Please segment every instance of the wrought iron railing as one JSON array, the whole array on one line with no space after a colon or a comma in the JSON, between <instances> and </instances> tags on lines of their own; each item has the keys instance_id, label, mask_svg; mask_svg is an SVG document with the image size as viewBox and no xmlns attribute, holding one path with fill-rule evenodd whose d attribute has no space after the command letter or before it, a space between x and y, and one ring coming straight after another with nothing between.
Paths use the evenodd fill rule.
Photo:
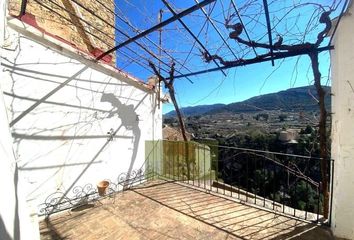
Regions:
<instances>
[{"instance_id":1,"label":"wrought iron railing","mask_svg":"<svg viewBox=\"0 0 354 240\"><path fill-rule=\"evenodd\" d=\"M38 207L38 215L47 217L52 214L71 209L75 209L97 201L103 198L110 197L115 198L117 193L130 189L131 187L157 177L159 175L155 173L155 167L149 159L158 159L157 157L160 153L159 147L162 143L159 141L153 141L147 144L146 159L140 167L134 170L126 172L122 172L118 174L117 178L113 180L109 179L104 179L110 183L103 197L99 193L97 186L91 183L88 183L83 186L75 186L69 189L64 189L67 191L56 191L48 195L43 202Z\"/></svg>"},{"instance_id":2,"label":"wrought iron railing","mask_svg":"<svg viewBox=\"0 0 354 240\"><path fill-rule=\"evenodd\" d=\"M178 182L200 188L212 193L222 194L228 197L237 199L243 202L256 205L289 215L307 220L318 221L322 218L322 205L323 199L321 187L320 158L258 150L198 143L194 142L152 141L146 143L146 159L142 167L130 173L121 173L115 181L110 181L108 191L105 197L116 197L116 193L129 189L133 186L154 179L161 179ZM56 192L48 196L44 203L40 205L40 215L47 215L68 209L72 209L97 200L101 198L96 188L91 183L81 187L74 187L71 193ZM333 172L333 163L331 159L331 175Z\"/></svg>"},{"instance_id":3,"label":"wrought iron railing","mask_svg":"<svg viewBox=\"0 0 354 240\"><path fill-rule=\"evenodd\" d=\"M213 144L202 144L194 142L181 142L163 141L159 147L162 152L158 158L150 160L149 165L153 166L154 174L166 179L182 182L230 197L289 215L307 220L318 221L322 219L323 197L321 187L320 158L315 157L266 151L242 148L222 146ZM333 160L327 164L331 164L331 170L333 173Z\"/></svg>"}]
</instances>

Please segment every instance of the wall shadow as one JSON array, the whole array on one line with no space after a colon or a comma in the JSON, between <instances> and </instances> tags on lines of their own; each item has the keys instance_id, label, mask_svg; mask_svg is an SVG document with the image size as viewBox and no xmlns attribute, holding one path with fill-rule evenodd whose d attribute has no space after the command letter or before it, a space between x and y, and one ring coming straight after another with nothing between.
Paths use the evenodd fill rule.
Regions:
<instances>
[{"instance_id":1,"label":"wall shadow","mask_svg":"<svg viewBox=\"0 0 354 240\"><path fill-rule=\"evenodd\" d=\"M197 190L193 187L180 184L176 182L167 182L163 183L153 184L148 187L144 186L133 187L132 191L161 205L182 214L204 223L239 239L255 239L259 240L272 239L288 239L315 240L319 239L324 240L330 240L334 239L330 230L326 227L298 219L255 207L249 206L247 204L239 203L224 197Z\"/></svg>"},{"instance_id":2,"label":"wall shadow","mask_svg":"<svg viewBox=\"0 0 354 240\"><path fill-rule=\"evenodd\" d=\"M15 194L14 210L13 229L12 238L6 228L6 226L0 214L0 239L3 240L20 240L21 238L20 225L19 209L18 188L18 169L16 164L13 178L14 196ZM12 211L12 208L9 208L8 211Z\"/></svg>"},{"instance_id":3,"label":"wall shadow","mask_svg":"<svg viewBox=\"0 0 354 240\"><path fill-rule=\"evenodd\" d=\"M81 228L82 221L95 221L100 217L111 224L103 226L98 224L96 231L113 235L109 237L126 236L127 229L123 227L119 228L120 221L124 221L124 226L129 225L131 234L136 234L153 239L158 237L162 239L180 239L187 235L191 239L193 230L203 231L205 224L213 228L204 230L205 239L231 239L264 240L269 239L328 240L334 239L324 227L301 220L243 204L227 198L209 193L177 182L167 181L152 181L134 187L124 193L117 194L119 199L112 202L112 200L104 201L93 208L59 215L51 217L50 228L41 231L41 235L59 234L63 236L73 229L79 228L73 237L78 237L81 231L87 231ZM87 234L87 238L97 237L94 232ZM192 219L181 218L181 214ZM201 234L196 237L201 239ZM166 211L167 208L174 211ZM87 225L88 229L93 225ZM186 223L191 226L186 227Z\"/></svg>"},{"instance_id":4,"label":"wall shadow","mask_svg":"<svg viewBox=\"0 0 354 240\"><path fill-rule=\"evenodd\" d=\"M44 66L44 71L37 71L31 68L31 64L38 66L45 64L51 65L53 63L32 63L18 64L17 59L20 55L16 55L13 61L5 59L7 63L1 63L5 71L9 72L12 81L6 94L11 101L10 106L13 116L10 125L14 130L18 129L16 124L24 118L29 117L26 115L37 114L33 111L41 104L46 104L55 107L61 107L70 108L77 112L83 110L94 111L90 120L95 121L103 120L105 118L97 118L96 112L102 113L110 118L114 118L118 117L122 122L121 126L116 126L112 133L107 135L84 135L78 136L75 129L75 135L50 135L52 136L34 134L28 135L21 132L14 132L13 137L18 146L21 140L53 141L60 140L89 139L96 139L107 138L106 142L99 146L97 150L92 153L87 162L49 166L44 166L21 168L18 170L32 170L56 168L71 166L85 165L84 169L78 172L76 176L70 176L73 181L69 186L65 186L65 195L70 191L91 165L101 162L97 158L110 143L110 138L115 139L132 139L133 150L130 159L128 171L129 176L132 170L137 157L137 153L141 135L138 116L134 110L139 106L149 94L148 93L135 99L128 96L118 98L112 94L108 94L104 93L101 98L101 102L109 102L113 108L110 112L103 109L86 106L82 106L78 104L73 104L64 102L50 101L51 97L62 89L68 87L92 92L100 96L102 93L99 88L89 88L81 87L72 82L92 83L105 85L103 93L107 86L117 87L134 86L130 84L118 81L107 81L107 78L112 79L116 79L109 75L105 74L105 78L100 81L86 77L83 80L81 74L90 69L97 71L95 68L91 68L89 65L80 67L72 73L65 76L66 72L60 71L64 74L57 74L50 72L50 68L46 69ZM23 80L29 80L35 84L42 82L49 86L56 84L53 88L48 88L48 91L42 92L43 96L35 96L31 94L27 97L17 93L22 91L17 91L19 82L23 83ZM28 103L28 107L24 108L20 111L14 108L14 103L16 99ZM119 136L117 134L122 127L132 132L132 136ZM125 105L120 100L134 102L134 105ZM19 40L18 47L19 45L18 53L21 53L21 43ZM75 121L71 127L78 125L82 122ZM15 226L19 224L20 219L15 219ZM39 128L40 131L44 132L48 129L43 129ZM15 113L19 113L19 115L15 117ZM19 208L16 204L16 212ZM27 66L29 67L20 67L21 65ZM29 129L24 128L24 132ZM87 86L85 83L81 86ZM54 152L54 149L49 150ZM58 129L61 130L59 125ZM123 169L118 170L123 171Z\"/></svg>"},{"instance_id":5,"label":"wall shadow","mask_svg":"<svg viewBox=\"0 0 354 240\"><path fill-rule=\"evenodd\" d=\"M133 152L130 160L130 164L127 173L127 180L130 176L136 160L141 134L141 131L139 127L139 117L135 111L133 104L128 105L124 104L120 101L118 97L111 93L103 93L101 98L101 102L107 102L111 104L113 108L107 117L110 118L114 117L118 117L121 121L121 125L127 130L131 130L133 137ZM124 187L126 188L129 183L130 182L126 182Z\"/></svg>"},{"instance_id":6,"label":"wall shadow","mask_svg":"<svg viewBox=\"0 0 354 240\"><path fill-rule=\"evenodd\" d=\"M4 222L3 221L2 217L0 215L0 235L1 239L6 240L12 240L12 239L9 234L7 230Z\"/></svg>"},{"instance_id":7,"label":"wall shadow","mask_svg":"<svg viewBox=\"0 0 354 240\"><path fill-rule=\"evenodd\" d=\"M21 239L20 228L19 210L19 203L18 194L18 168L16 164L14 175L14 181L15 199L15 207L14 224L14 231L13 238L14 240L18 240Z\"/></svg>"},{"instance_id":8,"label":"wall shadow","mask_svg":"<svg viewBox=\"0 0 354 240\"><path fill-rule=\"evenodd\" d=\"M145 94L141 99L139 103L134 107L131 105L133 108L129 107L130 115L124 117L124 121L116 129L111 131L110 135L115 136L120 130L124 126L123 123L127 125L128 130L130 125L131 127L134 138L134 146L133 153L131 157L131 162L128 171L130 175L131 174L134 163L136 159L137 152L137 148L139 143L140 135L140 129L138 126L138 122L134 124L129 123L130 119L135 116L136 121L138 116L135 112L135 108L136 109L142 104L144 100L149 94ZM62 197L58 199L58 203L62 203L61 202L84 174L88 169L95 161L102 152L109 144L112 141L106 141L92 158L87 164L85 168L81 172L75 179L70 186L68 186ZM109 115L109 117L113 117L116 113L119 116L117 112L116 106L120 106L117 104L122 103L112 94L106 94L107 102L113 101L112 102L113 109ZM51 213L47 214L50 215ZM102 99L101 100L103 103Z\"/></svg>"}]
</instances>

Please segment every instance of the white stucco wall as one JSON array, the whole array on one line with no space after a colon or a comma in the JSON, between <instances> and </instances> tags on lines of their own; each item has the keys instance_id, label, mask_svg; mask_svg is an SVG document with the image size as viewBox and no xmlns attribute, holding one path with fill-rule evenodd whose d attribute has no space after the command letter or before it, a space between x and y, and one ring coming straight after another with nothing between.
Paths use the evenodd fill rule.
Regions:
<instances>
[{"instance_id":1,"label":"white stucco wall","mask_svg":"<svg viewBox=\"0 0 354 240\"><path fill-rule=\"evenodd\" d=\"M9 124L8 117L2 92L2 80L0 77L0 135L0 185L1 189L0 206L0 239L5 240L16 239L29 239L29 237L34 240L39 239L39 230L36 217L30 217L30 208L26 202L24 195L24 190L16 161L14 154L11 134L9 128ZM1 48L7 44L5 40L9 36L6 31L5 6L5 1L0 1L0 62L1 64L6 53L6 52ZM0 64L0 74L3 70L3 68Z\"/></svg>"},{"instance_id":2,"label":"white stucco wall","mask_svg":"<svg viewBox=\"0 0 354 240\"><path fill-rule=\"evenodd\" d=\"M332 157L335 161L333 190L333 204L332 227L335 236L348 239L354 239L354 66L354 14L354 7L353 3L346 14L342 19L335 35L334 42L335 50L331 53L332 75L332 134Z\"/></svg>"},{"instance_id":3,"label":"white stucco wall","mask_svg":"<svg viewBox=\"0 0 354 240\"><path fill-rule=\"evenodd\" d=\"M60 191L71 194L74 186L83 186L89 182L95 186L98 181L108 179L115 181L120 173L138 169L145 163L145 140L157 140L162 138L161 122L161 110L157 107L155 96L152 91L124 75L104 66L99 66L77 55L72 53L73 49L43 34L13 18L9 24L9 31L13 33L10 44L5 51L1 76L6 107L10 122L14 123L11 129L14 145L14 149L18 164L19 175L26 180L26 198L34 205L40 205L51 192ZM76 77L48 98L43 101L43 97L72 76ZM112 141L108 141L110 131L116 133ZM27 112L30 107L38 101L42 102L33 109Z\"/></svg>"}]
</instances>

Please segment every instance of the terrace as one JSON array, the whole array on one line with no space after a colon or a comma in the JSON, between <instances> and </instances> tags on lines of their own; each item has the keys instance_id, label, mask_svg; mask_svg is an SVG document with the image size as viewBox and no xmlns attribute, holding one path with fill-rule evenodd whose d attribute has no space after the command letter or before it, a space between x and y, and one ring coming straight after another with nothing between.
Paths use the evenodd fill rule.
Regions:
<instances>
[{"instance_id":1,"label":"terrace","mask_svg":"<svg viewBox=\"0 0 354 240\"><path fill-rule=\"evenodd\" d=\"M121 10L114 0L84 1L78 0L16 1L9 1L8 14L2 18L10 38L2 39L4 54L1 65L3 93L5 97L1 112L7 141L5 166L6 182L10 182L7 203L1 211L1 237L19 239L38 229L36 223L33 229L24 229L29 214L17 211L31 206L33 220L40 216L41 239L292 239L332 239L329 224L338 231L336 235L344 237L352 236L349 189L351 173L339 174L337 169L346 170L346 164L336 165L336 176L343 176L344 188L333 189L334 161L330 160L326 135L326 113L318 55L333 49L332 40L349 0L326 6L308 3L291 5L279 10L276 2L253 4L229 2L228 7L221 1L210 0L170 3L164 0L145 13L132 4ZM206 74L208 79L226 78L234 68L258 63L271 62L274 67L277 60L302 56L310 57L321 114L319 120L320 158L304 156L218 145L214 143L178 142L161 141L162 109L162 84L168 88L171 99L178 110L173 83L174 79L206 80L198 76ZM95 183L103 179L110 183L105 193L97 191ZM305 20L293 21L302 11L301 6L312 12ZM301 29L294 35L288 28L289 24ZM332 204L335 200L337 211L332 214ZM5 14L7 6L1 4L1 9ZM336 195L332 201L333 191L341 193ZM335 16L339 18L331 28ZM263 20L249 16L262 16ZM332 34L329 41L323 39ZM181 116L180 127L184 126Z\"/></svg>"},{"instance_id":2,"label":"terrace","mask_svg":"<svg viewBox=\"0 0 354 240\"><path fill-rule=\"evenodd\" d=\"M126 192L117 194L114 201L107 198L94 206L56 215L40 224L41 239L128 239L150 239L284 239L288 238L305 239L332 239L330 231L322 226L245 204L223 196L206 192L177 182L163 181L154 181L147 184L143 184L135 187Z\"/></svg>"},{"instance_id":3,"label":"terrace","mask_svg":"<svg viewBox=\"0 0 354 240\"><path fill-rule=\"evenodd\" d=\"M187 175L185 143L164 141L147 144L151 147L144 166L130 175L121 174L115 182L111 181L106 196L99 196L96 189L89 185L81 188L74 188L72 197L51 194L42 209L46 216L40 223L41 239L126 239L128 235L130 239L292 239L334 239L320 214L320 197L310 195L316 184L302 175L297 175L295 170L280 164L286 158L289 164L298 161L297 167L301 167L300 161L308 162L316 160L301 156L297 156L275 153L233 148L218 146L219 158L215 157L216 146L208 146L198 143L189 143L190 175L189 181ZM265 179L256 179L252 172L257 172L259 167L270 170L268 177L280 175L279 182L287 174L287 181L273 188L273 192L280 192L275 188L283 189L286 184L293 185L305 179L307 183L306 192L307 199L302 199L305 203L305 209L300 210L292 206L302 193L292 195L289 187L282 192L283 196L265 193L267 186ZM224 150L233 152L232 162L235 166L241 161L248 170L238 166L237 168L228 166L230 158L221 158ZM238 178L232 178L228 173L241 176L247 171L246 185ZM317 199L317 208L311 207L310 196ZM269 199L265 196L274 196L274 199Z\"/></svg>"}]
</instances>

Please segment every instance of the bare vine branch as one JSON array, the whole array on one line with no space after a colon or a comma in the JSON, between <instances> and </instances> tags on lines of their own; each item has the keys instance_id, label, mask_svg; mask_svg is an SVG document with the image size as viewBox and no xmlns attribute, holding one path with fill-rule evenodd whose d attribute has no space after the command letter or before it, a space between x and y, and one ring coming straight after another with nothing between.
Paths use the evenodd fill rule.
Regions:
<instances>
[{"instance_id":1,"label":"bare vine branch","mask_svg":"<svg viewBox=\"0 0 354 240\"><path fill-rule=\"evenodd\" d=\"M205 61L209 62L212 60L218 60L222 65L227 66L239 65L244 62L271 57L278 58L287 53L302 51L306 54L310 57L314 80L314 85L316 89L318 97L318 102L320 110L319 129L320 151L321 163L322 193L324 197L323 212L325 218L328 218L329 212L329 192L328 161L328 140L326 134L326 126L327 114L325 104L325 92L321 84L321 74L319 70L318 51L309 51L314 50L319 47L331 28L332 24L330 18L331 10L325 12L323 7L320 8L324 11L318 19L320 24L325 24L324 29L317 34L317 40L313 43L308 42L289 45L283 44L283 37L278 34L278 41L273 45L258 42L249 40L249 41L242 39L240 36L244 27L239 23L232 25L229 23L231 19L225 19L225 28L234 30L229 35L229 37L239 43L252 48L261 48L274 51L272 57L269 52L259 55L252 59L248 59L226 60L217 54L213 55L203 52L202 55ZM307 54L305 50L309 50Z\"/></svg>"},{"instance_id":2,"label":"bare vine branch","mask_svg":"<svg viewBox=\"0 0 354 240\"><path fill-rule=\"evenodd\" d=\"M173 62L172 61L169 73L169 80L168 80L161 75L154 64L150 61L149 60L149 65L152 69L155 74L158 78L158 80L164 82L165 86L168 90L173 104L176 112L180 127L183 139L185 143L185 158L187 170L187 176L188 180L190 179L191 175L191 170L189 158L189 146L184 121L175 96L174 81L175 63Z\"/></svg>"}]
</instances>

